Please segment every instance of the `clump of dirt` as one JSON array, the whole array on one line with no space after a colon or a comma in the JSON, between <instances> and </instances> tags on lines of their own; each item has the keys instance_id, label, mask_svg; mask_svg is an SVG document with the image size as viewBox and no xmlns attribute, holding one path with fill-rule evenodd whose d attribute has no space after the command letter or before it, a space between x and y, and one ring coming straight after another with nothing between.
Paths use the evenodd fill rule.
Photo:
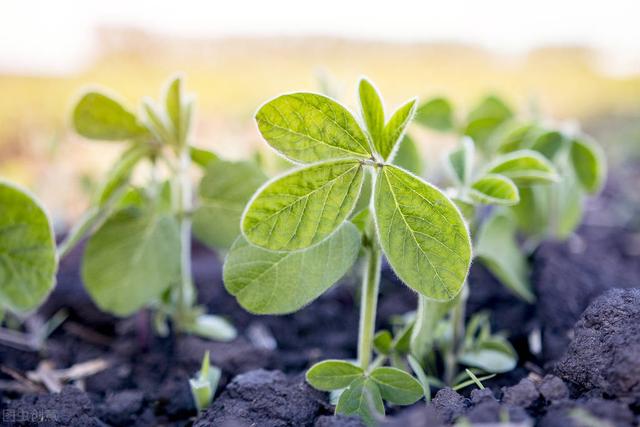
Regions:
<instances>
[{"instance_id":1,"label":"clump of dirt","mask_svg":"<svg viewBox=\"0 0 640 427\"><path fill-rule=\"evenodd\" d=\"M561 377L575 386L582 392L597 389L609 396L622 397L632 397L640 400L640 289L613 289L596 299L586 310L574 328L574 338L570 344L567 353L556 366L556 370Z\"/></svg>"},{"instance_id":2,"label":"clump of dirt","mask_svg":"<svg viewBox=\"0 0 640 427\"><path fill-rule=\"evenodd\" d=\"M319 415L327 412L328 407L325 394L311 388L304 380L304 376L289 376L279 371L255 370L236 376L223 392L215 401L211 407L201 414L194 423L194 427L217 426L223 426L229 423L235 423L239 425L252 425L264 427L313 426L315 420Z\"/></svg>"}]
</instances>

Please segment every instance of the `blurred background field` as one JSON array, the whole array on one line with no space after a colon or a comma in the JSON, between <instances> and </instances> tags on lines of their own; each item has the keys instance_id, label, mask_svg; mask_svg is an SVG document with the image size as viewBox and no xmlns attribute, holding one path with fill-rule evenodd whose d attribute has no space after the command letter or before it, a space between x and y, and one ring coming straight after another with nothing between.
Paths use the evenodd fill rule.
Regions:
<instances>
[{"instance_id":1,"label":"blurred background field","mask_svg":"<svg viewBox=\"0 0 640 427\"><path fill-rule=\"evenodd\" d=\"M577 120L606 147L613 162L640 156L640 68L630 68L620 73L600 51L581 45L540 46L521 52L498 52L472 43L380 40L311 35L255 37L251 36L197 37L152 32L124 26L107 26L95 30L95 46L90 58L74 70L60 73L31 73L0 66L0 176L22 183L39 195L60 224L80 214L87 203L87 190L122 148L120 144L88 142L75 136L68 123L69 107L82 89L95 84L113 89L136 110L143 95L159 96L158 89L175 72L184 72L188 90L197 95L197 118L194 139L198 145L215 150L227 158L245 158L263 147L251 116L261 103L280 93L301 90L319 91L322 84L328 84L339 98L354 108L356 79L364 74L376 81L390 107L414 95L423 99L436 95L445 95L453 100L460 116L486 93L498 93L524 114L535 109L559 122ZM418 142L423 147L428 167L438 160L438 153L450 142L438 135L415 130Z\"/></svg>"}]
</instances>

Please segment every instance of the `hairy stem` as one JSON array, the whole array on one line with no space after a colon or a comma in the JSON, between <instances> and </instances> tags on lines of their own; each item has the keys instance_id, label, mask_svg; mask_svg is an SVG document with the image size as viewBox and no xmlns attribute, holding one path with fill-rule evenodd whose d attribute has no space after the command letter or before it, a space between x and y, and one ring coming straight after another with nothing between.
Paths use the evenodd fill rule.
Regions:
<instances>
[{"instance_id":1,"label":"hairy stem","mask_svg":"<svg viewBox=\"0 0 640 427\"><path fill-rule=\"evenodd\" d=\"M378 299L380 277L381 257L381 252L376 242L372 242L366 249L366 263L364 267L363 282L362 282L359 332L358 351L358 363L362 369L367 370L371 362L373 338L375 331L375 323Z\"/></svg>"},{"instance_id":2,"label":"hairy stem","mask_svg":"<svg viewBox=\"0 0 640 427\"><path fill-rule=\"evenodd\" d=\"M190 310L194 302L195 294L192 278L191 263L191 217L183 214L192 210L192 193L191 182L189 174L191 160L188 147L185 143L179 154L179 166L176 178L179 190L178 199L177 214L179 223L181 244L180 264L181 266L181 276L180 285L178 289L178 305L179 319Z\"/></svg>"},{"instance_id":3,"label":"hairy stem","mask_svg":"<svg viewBox=\"0 0 640 427\"><path fill-rule=\"evenodd\" d=\"M450 386L454 386L453 381L458 372L458 359L463 348L463 341L465 334L465 320L466 304L468 296L468 290L465 282L462 290L456 299L455 304L451 311L452 339L451 346L445 357L444 363L445 365L445 383Z\"/></svg>"}]
</instances>

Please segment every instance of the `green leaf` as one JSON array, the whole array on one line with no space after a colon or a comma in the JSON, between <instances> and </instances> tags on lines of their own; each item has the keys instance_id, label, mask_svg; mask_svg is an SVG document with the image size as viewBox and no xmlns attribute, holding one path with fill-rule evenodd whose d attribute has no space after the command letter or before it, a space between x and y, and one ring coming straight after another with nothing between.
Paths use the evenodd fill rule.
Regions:
<instances>
[{"instance_id":1,"label":"green leaf","mask_svg":"<svg viewBox=\"0 0 640 427\"><path fill-rule=\"evenodd\" d=\"M196 317L192 324L187 324L185 329L190 333L206 338L219 341L233 341L237 336L237 332L233 325L229 321L222 317L208 314L203 314Z\"/></svg>"},{"instance_id":2,"label":"green leaf","mask_svg":"<svg viewBox=\"0 0 640 427\"><path fill-rule=\"evenodd\" d=\"M336 413L347 415L358 415L368 427L372 427L378 425L378 419L384 415L384 404L378 387L372 379L366 378L358 378L351 383L347 389L341 394L336 407Z\"/></svg>"},{"instance_id":3,"label":"green leaf","mask_svg":"<svg viewBox=\"0 0 640 427\"><path fill-rule=\"evenodd\" d=\"M339 230L321 243L303 251L289 252L274 252L251 245L241 236L236 240L225 260L223 275L226 289L237 298L241 306L250 312L260 314L282 314L296 311L312 301L323 293L349 271L356 260L360 246L360 235L353 224L346 221Z\"/></svg>"},{"instance_id":4,"label":"green leaf","mask_svg":"<svg viewBox=\"0 0 640 427\"><path fill-rule=\"evenodd\" d=\"M384 108L379 93L369 80L362 78L359 84L359 96L361 112L365 124L374 146L377 147L383 145L385 120Z\"/></svg>"},{"instance_id":5,"label":"green leaf","mask_svg":"<svg viewBox=\"0 0 640 427\"><path fill-rule=\"evenodd\" d=\"M151 209L131 207L117 212L105 222L89 240L87 244L82 265L82 276L87 290L100 309L119 316L128 316L158 298L173 283L178 279L180 266L179 262L180 242L178 225L171 216L155 214Z\"/></svg>"},{"instance_id":6,"label":"green leaf","mask_svg":"<svg viewBox=\"0 0 640 427\"><path fill-rule=\"evenodd\" d=\"M0 312L4 308L16 311L25 311L33 309L42 303L55 284L55 275L57 267L56 249L53 230L48 216L37 200L27 192L8 182L0 180Z\"/></svg>"},{"instance_id":7,"label":"green leaf","mask_svg":"<svg viewBox=\"0 0 640 427\"><path fill-rule=\"evenodd\" d=\"M368 226L370 222L371 212L369 208L367 208L354 215L350 220L350 222L355 225L358 230L362 233L366 232Z\"/></svg>"},{"instance_id":8,"label":"green leaf","mask_svg":"<svg viewBox=\"0 0 640 427\"><path fill-rule=\"evenodd\" d=\"M471 185L470 192L470 196L476 201L480 203L492 205L513 205L519 203L519 196L518 189L512 181L504 176L496 174L487 174L477 180Z\"/></svg>"},{"instance_id":9,"label":"green leaf","mask_svg":"<svg viewBox=\"0 0 640 427\"><path fill-rule=\"evenodd\" d=\"M533 302L535 299L528 281L529 273L528 263L517 243L515 225L509 217L498 214L491 217L482 224L478 232L476 240L475 254L480 260L504 285L521 298L528 302Z\"/></svg>"},{"instance_id":10,"label":"green leaf","mask_svg":"<svg viewBox=\"0 0 640 427\"><path fill-rule=\"evenodd\" d=\"M502 156L494 160L487 168L487 173L499 174L511 179L517 186L526 186L534 184L548 184L559 180L558 174L554 166L544 156L537 152L529 150L520 150Z\"/></svg>"},{"instance_id":11,"label":"green leaf","mask_svg":"<svg viewBox=\"0 0 640 427\"><path fill-rule=\"evenodd\" d=\"M240 233L240 220L244 209L253 194L267 179L260 169L253 162L232 162L220 160L210 162L198 188L198 204L193 217L193 231L198 240L213 248L229 248Z\"/></svg>"},{"instance_id":12,"label":"green leaf","mask_svg":"<svg viewBox=\"0 0 640 427\"><path fill-rule=\"evenodd\" d=\"M393 345L393 338L391 334L388 330L383 330L376 333L374 337L373 344L375 351L380 354L385 355L390 353L392 349Z\"/></svg>"},{"instance_id":13,"label":"green leaf","mask_svg":"<svg viewBox=\"0 0 640 427\"><path fill-rule=\"evenodd\" d=\"M400 405L411 405L424 396L422 385L413 377L405 371L391 367L378 367L372 371L370 376L373 381L377 384L383 399L389 402Z\"/></svg>"},{"instance_id":14,"label":"green leaf","mask_svg":"<svg viewBox=\"0 0 640 427\"><path fill-rule=\"evenodd\" d=\"M459 185L465 186L471 178L475 151L474 141L467 137L462 139L462 146L450 152L447 156L447 164L450 174Z\"/></svg>"},{"instance_id":15,"label":"green leaf","mask_svg":"<svg viewBox=\"0 0 640 427\"><path fill-rule=\"evenodd\" d=\"M600 147L593 142L586 139L574 139L571 143L571 149L570 153L572 165L579 182L584 189L590 193L595 193L599 191L603 184L606 173L606 163L604 153Z\"/></svg>"},{"instance_id":16,"label":"green leaf","mask_svg":"<svg viewBox=\"0 0 640 427\"><path fill-rule=\"evenodd\" d=\"M408 355L407 360L411 368L416 375L422 387L423 394L427 402L431 402L431 388L429 379L424 370L420 364L412 355Z\"/></svg>"},{"instance_id":17,"label":"green leaf","mask_svg":"<svg viewBox=\"0 0 640 427\"><path fill-rule=\"evenodd\" d=\"M424 165L418 148L414 140L409 135L405 134L394 157L393 164L394 164L410 172L419 176L423 173Z\"/></svg>"},{"instance_id":18,"label":"green leaf","mask_svg":"<svg viewBox=\"0 0 640 427\"><path fill-rule=\"evenodd\" d=\"M364 177L362 163L354 160L341 160L315 164L299 169L268 182L254 197L247 206L242 221L242 231L249 242L266 249L291 251L306 248L320 242L334 232L351 213L358 198Z\"/></svg>"},{"instance_id":19,"label":"green leaf","mask_svg":"<svg viewBox=\"0 0 640 427\"><path fill-rule=\"evenodd\" d=\"M189 147L190 152L191 160L197 165L204 169L208 167L210 163L214 161L219 160L219 157L212 151L200 148L193 146Z\"/></svg>"},{"instance_id":20,"label":"green leaf","mask_svg":"<svg viewBox=\"0 0 640 427\"><path fill-rule=\"evenodd\" d=\"M360 367L348 362L340 360L325 360L314 365L306 372L306 381L316 389L324 391L330 391L348 387L353 382L364 377L364 372Z\"/></svg>"},{"instance_id":21,"label":"green leaf","mask_svg":"<svg viewBox=\"0 0 640 427\"><path fill-rule=\"evenodd\" d=\"M489 144L490 148L499 153L508 153L519 150L528 148L532 135L538 132L538 126L534 124L530 123L523 124L519 122L509 121L500 126L492 136Z\"/></svg>"},{"instance_id":22,"label":"green leaf","mask_svg":"<svg viewBox=\"0 0 640 427\"><path fill-rule=\"evenodd\" d=\"M510 371L514 369L517 363L517 355L514 349L504 338L498 337L495 337L481 342L471 349L465 350L459 358L460 363L470 366L476 367L490 373L502 373Z\"/></svg>"},{"instance_id":23,"label":"green leaf","mask_svg":"<svg viewBox=\"0 0 640 427\"><path fill-rule=\"evenodd\" d=\"M179 142L182 132L181 128L183 124L181 116L182 114L182 80L180 77L176 77L169 84L165 93L165 106L168 118L173 128L174 139Z\"/></svg>"},{"instance_id":24,"label":"green leaf","mask_svg":"<svg viewBox=\"0 0 640 427\"><path fill-rule=\"evenodd\" d=\"M380 243L391 266L403 282L413 289L429 298L436 300L449 300L455 297L462 287L469 268L471 253L470 239L466 226L460 213L452 202L439 189L391 165L384 167L377 178L374 199L376 221Z\"/></svg>"},{"instance_id":25,"label":"green leaf","mask_svg":"<svg viewBox=\"0 0 640 427\"><path fill-rule=\"evenodd\" d=\"M464 134L471 137L478 146L484 151L488 151L490 147L486 146L488 141L492 135L499 127L513 116L511 109L500 99L494 96L489 96L482 100L480 104L470 112L467 118L467 124L464 130Z\"/></svg>"},{"instance_id":26,"label":"green leaf","mask_svg":"<svg viewBox=\"0 0 640 427\"><path fill-rule=\"evenodd\" d=\"M325 96L309 93L295 93L280 96L264 104L256 114L256 120L260 131L265 139L272 147L291 160L305 163L328 159L356 157L365 158L371 157L370 147L367 138L351 113L341 105Z\"/></svg>"},{"instance_id":27,"label":"green leaf","mask_svg":"<svg viewBox=\"0 0 640 427\"><path fill-rule=\"evenodd\" d=\"M563 145L564 141L564 136L560 132L554 131L548 131L543 133L536 137L531 146L530 149L539 152L543 155L548 159L553 160L556 154L559 152Z\"/></svg>"},{"instance_id":28,"label":"green leaf","mask_svg":"<svg viewBox=\"0 0 640 427\"><path fill-rule=\"evenodd\" d=\"M408 125L412 119L415 113L417 103L417 99L412 99L396 110L396 111L389 120L384 129L384 137L381 145L376 145L376 149L383 159L388 160L393 160L394 150L398 143L402 138Z\"/></svg>"},{"instance_id":29,"label":"green leaf","mask_svg":"<svg viewBox=\"0 0 640 427\"><path fill-rule=\"evenodd\" d=\"M453 108L451 104L446 98L441 97L437 97L428 100L421 104L416 111L415 120L417 123L435 130L444 132L453 130L455 125L454 123Z\"/></svg>"},{"instance_id":30,"label":"green leaf","mask_svg":"<svg viewBox=\"0 0 640 427\"><path fill-rule=\"evenodd\" d=\"M104 206L107 202L114 194L118 189L127 184L133 171L139 162L146 157L152 152L151 146L146 144L142 145L135 145L125 151L113 166L109 172L107 177L98 193L97 201L99 206Z\"/></svg>"},{"instance_id":31,"label":"green leaf","mask_svg":"<svg viewBox=\"0 0 640 427\"><path fill-rule=\"evenodd\" d=\"M75 107L73 113L73 124L76 131L81 135L90 139L114 141L132 139L140 136L146 133L145 128L139 124L134 114L129 111L115 99L101 93L95 92L89 92L84 95Z\"/></svg>"}]
</instances>

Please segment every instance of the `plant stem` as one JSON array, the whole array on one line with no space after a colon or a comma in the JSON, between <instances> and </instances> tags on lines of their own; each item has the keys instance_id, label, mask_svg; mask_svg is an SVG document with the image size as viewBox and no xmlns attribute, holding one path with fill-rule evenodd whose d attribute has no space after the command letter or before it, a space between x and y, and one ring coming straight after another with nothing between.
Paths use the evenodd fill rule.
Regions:
<instances>
[{"instance_id":1,"label":"plant stem","mask_svg":"<svg viewBox=\"0 0 640 427\"><path fill-rule=\"evenodd\" d=\"M188 145L185 143L179 153L179 166L176 178L179 190L177 215L180 229L181 248L180 261L181 278L180 285L178 289L178 321L183 320L185 315L191 308L194 302L195 294L192 278L191 263L191 220L189 215L184 215L185 212L190 212L192 208L192 195L191 180L189 174L191 160Z\"/></svg>"},{"instance_id":2,"label":"plant stem","mask_svg":"<svg viewBox=\"0 0 640 427\"><path fill-rule=\"evenodd\" d=\"M368 370L371 360L373 339L375 331L375 323L379 290L381 259L381 252L376 242L372 242L366 249L367 255L363 278L361 293L360 321L359 328L358 355L358 363L363 370Z\"/></svg>"},{"instance_id":3,"label":"plant stem","mask_svg":"<svg viewBox=\"0 0 640 427\"><path fill-rule=\"evenodd\" d=\"M465 335L465 320L466 304L468 297L468 290L466 282L462 290L458 296L456 302L451 311L452 338L450 350L447 353L444 360L445 366L445 383L450 386L453 386L452 382L458 372L458 359L463 348L464 344L462 341Z\"/></svg>"}]
</instances>

